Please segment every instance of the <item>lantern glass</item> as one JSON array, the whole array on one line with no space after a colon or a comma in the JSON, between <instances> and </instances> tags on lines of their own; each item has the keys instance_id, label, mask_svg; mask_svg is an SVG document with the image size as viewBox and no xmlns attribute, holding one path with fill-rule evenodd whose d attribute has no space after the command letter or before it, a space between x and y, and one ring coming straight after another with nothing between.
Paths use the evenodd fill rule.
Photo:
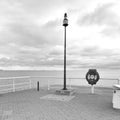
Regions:
<instances>
[{"instance_id":1,"label":"lantern glass","mask_svg":"<svg viewBox=\"0 0 120 120\"><path fill-rule=\"evenodd\" d=\"M64 19L63 22L63 26L68 26L68 19Z\"/></svg>"}]
</instances>

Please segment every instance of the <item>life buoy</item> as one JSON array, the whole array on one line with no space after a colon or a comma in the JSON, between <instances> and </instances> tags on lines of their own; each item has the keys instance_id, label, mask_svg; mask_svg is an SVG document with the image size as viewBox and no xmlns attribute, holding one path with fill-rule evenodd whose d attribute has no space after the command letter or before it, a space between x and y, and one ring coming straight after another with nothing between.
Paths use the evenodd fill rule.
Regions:
<instances>
[{"instance_id":1,"label":"life buoy","mask_svg":"<svg viewBox=\"0 0 120 120\"><path fill-rule=\"evenodd\" d=\"M97 83L100 78L99 74L96 69L89 69L86 75L86 80L87 80L89 84L93 85Z\"/></svg>"}]
</instances>

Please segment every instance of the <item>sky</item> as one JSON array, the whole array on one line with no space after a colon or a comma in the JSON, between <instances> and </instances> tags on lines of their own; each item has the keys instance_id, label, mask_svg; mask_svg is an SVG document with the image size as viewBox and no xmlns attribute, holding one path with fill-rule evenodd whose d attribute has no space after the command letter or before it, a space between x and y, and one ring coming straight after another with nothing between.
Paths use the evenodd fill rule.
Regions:
<instances>
[{"instance_id":1,"label":"sky","mask_svg":"<svg viewBox=\"0 0 120 120\"><path fill-rule=\"evenodd\" d=\"M15 70L24 70L28 69L33 70L44 70L63 69L63 64L64 59L63 55L64 47L64 28L62 25L63 23L64 13L67 13L68 19L69 24L67 28L67 69L95 68L99 68L120 69L120 13L119 15L120 7L120 0L0 0L0 69Z\"/></svg>"}]
</instances>

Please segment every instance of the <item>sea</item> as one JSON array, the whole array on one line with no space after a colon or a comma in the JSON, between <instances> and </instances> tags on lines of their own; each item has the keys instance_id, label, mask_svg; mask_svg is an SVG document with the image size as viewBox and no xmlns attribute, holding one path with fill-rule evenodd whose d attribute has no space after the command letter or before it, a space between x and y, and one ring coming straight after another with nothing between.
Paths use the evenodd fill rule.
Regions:
<instances>
[{"instance_id":1,"label":"sea","mask_svg":"<svg viewBox=\"0 0 120 120\"><path fill-rule=\"evenodd\" d=\"M6 80L1 78L15 77L26 76L30 76L32 77L32 81L38 82L36 81L42 82L39 84L42 84L48 82L49 79L50 84L63 84L63 80L64 72L63 70L0 70L0 81L4 81ZM96 86L105 87L111 87L115 84L118 84L118 82L119 81L115 80L120 78L120 69L97 69L98 72L100 76L100 80L97 82ZM71 85L83 86L87 86L89 85L86 79L85 80L86 73L87 73L89 69L80 69L78 70L67 70L66 73L67 80L66 81L68 86ZM55 78L52 78L53 77ZM61 79L58 79L59 78Z\"/></svg>"}]
</instances>

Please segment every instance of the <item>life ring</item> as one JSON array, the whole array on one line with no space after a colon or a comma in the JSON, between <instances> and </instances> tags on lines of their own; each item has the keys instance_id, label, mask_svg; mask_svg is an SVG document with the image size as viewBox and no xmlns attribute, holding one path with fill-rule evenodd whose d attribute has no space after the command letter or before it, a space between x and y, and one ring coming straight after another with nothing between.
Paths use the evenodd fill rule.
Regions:
<instances>
[{"instance_id":1,"label":"life ring","mask_svg":"<svg viewBox=\"0 0 120 120\"><path fill-rule=\"evenodd\" d=\"M86 80L87 80L89 84L93 85L97 83L100 78L99 74L96 69L89 69L86 75Z\"/></svg>"}]
</instances>

